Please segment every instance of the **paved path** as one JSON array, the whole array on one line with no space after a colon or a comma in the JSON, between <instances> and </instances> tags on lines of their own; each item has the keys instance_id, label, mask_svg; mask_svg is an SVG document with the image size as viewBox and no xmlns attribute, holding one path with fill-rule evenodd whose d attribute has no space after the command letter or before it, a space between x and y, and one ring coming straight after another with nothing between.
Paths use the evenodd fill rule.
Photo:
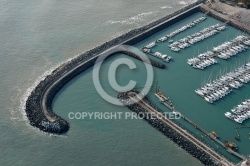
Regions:
<instances>
[{"instance_id":1,"label":"paved path","mask_svg":"<svg viewBox=\"0 0 250 166\"><path fill-rule=\"evenodd\" d=\"M234 7L226 4L225 3L221 3L219 0L215 0L215 3L211 3L211 5L209 4L205 4L201 5L201 7L207 10L220 17L225 19L226 20L230 21L240 26L240 27L244 27L246 29L250 32L250 26L246 24L240 19L238 19L234 17L232 17L238 13L249 13L250 15L250 11L246 9L238 7ZM226 15L218 12L213 9L219 9L227 13Z\"/></svg>"}]
</instances>

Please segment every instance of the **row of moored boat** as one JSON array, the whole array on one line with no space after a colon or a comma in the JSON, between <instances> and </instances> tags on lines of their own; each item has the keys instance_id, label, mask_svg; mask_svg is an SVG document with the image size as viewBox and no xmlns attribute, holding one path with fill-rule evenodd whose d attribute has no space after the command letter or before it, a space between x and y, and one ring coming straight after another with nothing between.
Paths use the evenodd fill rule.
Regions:
<instances>
[{"instance_id":1,"label":"row of moored boat","mask_svg":"<svg viewBox=\"0 0 250 166\"><path fill-rule=\"evenodd\" d=\"M219 33L221 31L226 29L226 26L222 25L221 25L218 23L202 30L201 31L194 34L190 35L171 44L168 46L172 49L170 50L177 52L194 44L207 38Z\"/></svg>"},{"instance_id":2,"label":"row of moored boat","mask_svg":"<svg viewBox=\"0 0 250 166\"><path fill-rule=\"evenodd\" d=\"M223 76L207 84L199 89L196 89L195 92L206 100L207 102L212 103L224 97L229 94L232 90L233 89L237 89L244 85L242 84L250 82L250 63L247 64L238 68L231 72L230 72Z\"/></svg>"},{"instance_id":3,"label":"row of moored boat","mask_svg":"<svg viewBox=\"0 0 250 166\"><path fill-rule=\"evenodd\" d=\"M250 118L250 99L247 99L247 100L238 105L231 110L232 113L228 112L225 113L225 116L230 119L238 123L244 123L242 122Z\"/></svg>"},{"instance_id":4,"label":"row of moored boat","mask_svg":"<svg viewBox=\"0 0 250 166\"><path fill-rule=\"evenodd\" d=\"M145 53L149 54L158 58L164 61L165 62L169 62L172 58L172 57L165 54L163 54L159 52L158 52L153 53L151 50L151 49L144 48L141 50Z\"/></svg>"},{"instance_id":5,"label":"row of moored boat","mask_svg":"<svg viewBox=\"0 0 250 166\"><path fill-rule=\"evenodd\" d=\"M246 50L247 49L249 45L246 43L249 43L250 45L250 38L246 36L237 36L236 38L231 41L228 41L218 46L213 48L213 50L216 54L217 52L217 56L222 59L229 59L231 57L236 55L241 52ZM247 44L244 44L245 43Z\"/></svg>"},{"instance_id":6,"label":"row of moored boat","mask_svg":"<svg viewBox=\"0 0 250 166\"><path fill-rule=\"evenodd\" d=\"M207 18L204 16L201 17L191 22L184 26L183 26L180 28L172 32L167 35L164 36L157 40L157 42L163 42L170 38L171 38L176 35L188 29L193 27L197 24L205 20Z\"/></svg>"},{"instance_id":7,"label":"row of moored boat","mask_svg":"<svg viewBox=\"0 0 250 166\"><path fill-rule=\"evenodd\" d=\"M187 60L187 63L194 68L203 69L205 69L207 67L217 63L217 60L213 58L214 53L210 51L208 51L202 54L198 55L198 57L191 58Z\"/></svg>"},{"instance_id":8,"label":"row of moored boat","mask_svg":"<svg viewBox=\"0 0 250 166\"><path fill-rule=\"evenodd\" d=\"M188 64L194 68L202 69L202 70L209 66L210 66L217 63L217 60L214 59L214 57L218 56L218 57L223 59L227 59L237 54L246 50L250 45L250 38L246 36L241 35L239 36L238 36L234 39L230 41L225 42L222 44L218 46L213 48L212 51L208 51L204 53L200 54L196 57L188 59L187 62Z\"/></svg>"},{"instance_id":9,"label":"row of moored boat","mask_svg":"<svg viewBox=\"0 0 250 166\"><path fill-rule=\"evenodd\" d=\"M193 21L170 33L162 37L157 40L150 43L142 48L142 50L144 53L148 53L149 54L157 57L163 60L168 62L169 60L170 62L171 58L170 56L167 56L167 58L162 58L162 56L164 57L165 55L164 54L160 55L156 52L157 53L153 53L151 49L157 45L157 43L166 41L167 40L180 33L188 29L205 20L207 18L204 16L201 17ZM170 41L171 43L171 40Z\"/></svg>"}]
</instances>

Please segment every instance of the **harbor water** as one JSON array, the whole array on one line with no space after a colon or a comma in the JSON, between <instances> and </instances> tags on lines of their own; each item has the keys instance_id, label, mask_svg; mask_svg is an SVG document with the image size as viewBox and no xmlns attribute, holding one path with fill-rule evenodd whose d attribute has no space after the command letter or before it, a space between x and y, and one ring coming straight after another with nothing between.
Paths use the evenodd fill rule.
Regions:
<instances>
[{"instance_id":1,"label":"harbor water","mask_svg":"<svg viewBox=\"0 0 250 166\"><path fill-rule=\"evenodd\" d=\"M223 143L225 140L234 142L238 145L240 154L247 155L250 153L249 148L250 144L249 129L244 129L240 130L241 141L236 141L235 137L237 134L235 130L237 127L250 125L250 121L246 120L243 124L238 124L230 120L225 117L225 112L231 112L232 108L249 98L250 86L249 84L244 84L244 86L238 89L234 89L232 93L220 100L211 104L206 101L195 93L194 90L233 70L241 66L250 60L250 55L249 57L250 50L242 52L227 60L218 59L217 57L218 63L203 70L195 69L187 64L187 59L198 56L198 55L207 51L212 50L212 48L225 42L233 39L238 35L248 35L241 31L227 25L227 29L221 32L177 53L170 50L168 46L168 42L159 44L152 50L167 54L173 57L173 62L169 63L167 71L158 70L155 74L155 80L159 80L160 89L169 96L174 104L176 109L192 120L203 128L209 132L215 131ZM201 17L204 13L197 13L184 20L180 23L178 23L162 31L148 39L136 45L139 48L143 47L144 45L153 41L173 31L178 27L185 25L191 21ZM176 35L173 39L175 41L197 32L205 28L218 23L223 24L223 23L213 18L209 17L203 22L198 24L193 28L187 30L180 34ZM196 135L210 144L218 151L221 152L235 162L238 160L234 157L229 155L219 146L206 138L195 129L184 122L179 122L191 130ZM150 98L156 102L158 107L159 107L166 111L169 111L157 101L152 93Z\"/></svg>"}]
</instances>

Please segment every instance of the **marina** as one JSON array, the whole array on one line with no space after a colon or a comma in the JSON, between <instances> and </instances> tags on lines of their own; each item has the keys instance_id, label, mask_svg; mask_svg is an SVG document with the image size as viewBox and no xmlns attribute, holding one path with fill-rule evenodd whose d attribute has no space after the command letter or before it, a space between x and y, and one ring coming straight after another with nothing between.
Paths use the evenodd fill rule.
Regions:
<instances>
[{"instance_id":1,"label":"marina","mask_svg":"<svg viewBox=\"0 0 250 166\"><path fill-rule=\"evenodd\" d=\"M211 156L215 155L214 151L218 152L236 163L246 158L245 156L249 155L249 149L246 148L248 143L246 139L241 142L236 146L240 149L239 154L232 151L236 145L228 141L222 145L227 147L222 149L217 145L222 143L215 140L211 141L208 137L218 135L226 140L232 140L232 125L231 121L224 121L224 113L217 110L225 109L237 101L231 99L228 103L228 97L217 103L206 105L208 103L199 100L198 96L193 93L194 89L198 87L202 79L206 78L209 74L199 71L189 70L186 64L186 59L192 56L193 48L198 47L202 52L206 50L208 45L214 44L217 45L226 41L222 36L229 33L228 38L233 39L237 34L242 32L222 22L210 17L206 17L206 21L201 24L196 24L195 28L190 28L175 34L174 39L168 40L173 47L168 47L164 44L159 44L155 47L156 41L165 34L176 31L177 27L181 27L194 20L204 16L204 13L197 12L197 8L191 9L195 6L191 6L189 16L184 18L182 22L177 22L168 27L166 22L160 25L161 21L149 25L127 33L96 48L81 55L69 62L58 68L35 88L26 104L28 109L27 112L35 108L40 112L44 114L44 108L38 108L35 106L40 106L40 95L49 90L51 95L43 97L45 107L52 108L52 100L60 89L75 76L93 65L94 58L97 58L99 53L101 53L107 49L111 49L118 44L130 44L135 46L139 49L146 46L153 51L143 50L153 55L152 59L156 61L160 59L164 60L168 56L174 57L173 63L169 63L168 70L155 69L155 77L164 91L167 91L174 103L176 103L175 107L188 117L190 121L186 118L179 121L178 124L185 126L186 131L192 133L185 136L191 140L195 140L195 145L203 147L203 144L209 149L213 148ZM249 86L243 86L243 82L248 82L249 65L247 64L242 67L236 69L225 77L222 77L223 84L219 86L214 89L214 85L207 87L207 91L203 91L209 94L212 99L208 98L208 102L213 102L225 96L231 92L235 98L241 98L247 94L247 90L242 91L240 95L236 92L232 92L232 88L249 88ZM43 126L49 126L50 130L45 130L51 132L51 126L54 120L63 120L59 117L56 117L53 112L49 112L57 118L51 120L46 116L41 118L50 122L46 123L38 123ZM121 82L125 82L129 79L133 78L132 74L119 74L119 78ZM230 60L215 66L212 70L218 72L221 67L230 65ZM176 130L180 134L184 129L180 129L175 122L166 121L172 124L171 130ZM124 56L123 52L116 52L117 56L110 58L112 60L120 56ZM166 111L170 111L160 104L154 104ZM136 73L136 78L142 78L146 76L141 74ZM164 104L168 99L163 96L157 95L163 99ZM49 89L53 83L57 85L55 89ZM149 94L149 98L155 97L155 94ZM64 128L65 130L56 133L67 132L68 128ZM241 57L242 62L249 57ZM167 105L171 106L170 108L175 109L168 101ZM207 94L201 93L205 99ZM34 114L30 114L29 118L33 118ZM183 51L174 51L175 48ZM195 125L199 130L193 129ZM205 131L217 131L209 133ZM136 63L141 67L143 64ZM200 42L198 41L206 40L206 42ZM151 107L146 108L153 111ZM196 142L196 140L202 140L202 144L200 141ZM229 152L235 155L229 155L228 152ZM187 36L192 36L186 40ZM175 44L176 40L180 44ZM64 119L64 114L60 113ZM137 83L142 84L141 80ZM54 113L59 114L58 110ZM218 87L219 93L216 92ZM187 121L189 125L185 125ZM56 127L59 125L52 125ZM184 146L183 148L189 149Z\"/></svg>"},{"instance_id":2,"label":"marina","mask_svg":"<svg viewBox=\"0 0 250 166\"><path fill-rule=\"evenodd\" d=\"M248 144L248 129L244 130L244 141L237 143L237 146L234 142L235 136L235 122L228 121L224 114L227 109L235 102L245 97L248 93L249 85L247 84L248 75L248 71L238 76L230 86L227 82L228 89L223 87L216 94L221 97L210 105L206 105L205 99L199 101L199 95L194 96L188 89L193 89L193 93L204 79L208 79L207 83L212 83L215 80L227 74L226 70L231 69L231 75L235 71L240 71L237 69L243 69L242 66L236 63L241 59L241 64L249 64L245 62L249 61L249 51L247 43L248 39L247 35L239 31L235 32L235 29L225 23L227 28L216 35L208 38L206 42L197 42L194 46L186 48L185 51L177 52L173 52L170 48L166 48L162 43L150 49L156 52L162 52L173 57L174 62L168 65L169 72L165 73L157 74L157 80L163 91L167 91L169 97L170 95L175 104L175 107L169 107L171 103L161 102L161 105L156 104L159 99L153 101L156 105L164 110L163 106L168 107L171 111L177 109L187 116L190 122L183 119L180 123L186 125L186 123L190 124L189 130L201 139L205 139L207 143L208 143L216 149L233 160L244 159L249 152L245 146ZM194 48L200 52L204 51L207 55L201 55L200 58L211 58L215 65L211 68L207 68L207 72L201 71L200 70L194 71L180 65L187 64L187 59L191 59L194 55ZM244 50L238 53L240 55L229 59L225 60L217 56L218 52L214 52L213 48L221 45L227 42L235 42L235 46L240 44L244 46ZM218 24L222 25L226 22L218 22L216 21L212 22L210 17L208 17L204 23L205 25L201 26L203 23L197 24L196 31L191 29L187 30L183 33L180 33L175 36L176 40L178 41L188 36L187 34L194 34L198 31L203 30L204 26L207 27ZM150 38L151 39L137 45L138 48L142 48L145 43L155 42L158 39L166 32L163 31ZM211 137L214 135L212 131L215 131L221 137L220 144ZM202 116L205 120L207 116L212 119L216 119L216 124L209 120L203 121L198 117ZM238 149L239 153L234 153L234 151L224 147L234 147L235 144ZM195 128L195 124L199 124L205 130L200 130L197 134L197 129ZM232 159L232 156L228 155L225 153L234 154L239 159ZM238 85L239 92L233 91ZM189 79L195 79L196 81L186 81ZM160 82L165 78L164 85ZM248 120L243 125L249 124ZM181 76L177 76L173 73L177 73ZM189 100L195 100L195 104ZM216 146L214 143L210 144L209 142L216 142ZM223 35L228 37L224 38L221 38ZM191 99L186 101L185 101L187 97ZM224 153L221 147L227 152ZM184 92L186 97L182 96ZM211 132L203 132L207 130ZM182 25L177 24L177 27ZM173 28L168 31L173 31ZM199 18L200 14L196 16ZM193 16L191 19L195 19ZM171 41L172 44L175 41ZM228 133L230 133L230 139ZM204 138L210 138L207 140ZM240 49L236 47L235 49ZM201 83L205 85L206 83ZM162 98L164 100L168 100L163 98Z\"/></svg>"}]
</instances>

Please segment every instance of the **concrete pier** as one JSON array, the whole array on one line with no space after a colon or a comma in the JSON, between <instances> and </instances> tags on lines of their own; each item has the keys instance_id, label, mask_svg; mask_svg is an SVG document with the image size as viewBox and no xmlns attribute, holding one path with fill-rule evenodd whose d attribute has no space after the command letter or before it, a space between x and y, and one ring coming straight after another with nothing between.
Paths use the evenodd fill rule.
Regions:
<instances>
[{"instance_id":1,"label":"concrete pier","mask_svg":"<svg viewBox=\"0 0 250 166\"><path fill-rule=\"evenodd\" d=\"M150 102L137 95L138 94L134 91L129 91L131 92L124 92L117 97L122 101L127 98L136 104L128 105L128 107L133 111L134 111L138 113L142 113L141 111L145 110L147 112L153 114L157 114L157 120L160 121L155 123L161 123L169 127L170 128L180 136L176 137L181 137L190 143L185 145L187 146L194 146L194 150L189 152L193 154L196 150L200 151L198 156L194 155L199 159L206 165L215 165L230 166L234 166L234 163L232 163L223 156L221 155L203 142L198 139L195 137L190 133L179 125L165 116L162 112L151 105ZM210 158L210 159L206 157L204 161L204 158L199 158L202 156L206 156L207 154ZM148 121L153 121L153 120L149 118L150 119L144 119ZM168 130L166 129L164 129L160 130L164 133L163 131ZM157 127L159 125L153 125ZM185 146L181 148L187 148Z\"/></svg>"}]
</instances>

